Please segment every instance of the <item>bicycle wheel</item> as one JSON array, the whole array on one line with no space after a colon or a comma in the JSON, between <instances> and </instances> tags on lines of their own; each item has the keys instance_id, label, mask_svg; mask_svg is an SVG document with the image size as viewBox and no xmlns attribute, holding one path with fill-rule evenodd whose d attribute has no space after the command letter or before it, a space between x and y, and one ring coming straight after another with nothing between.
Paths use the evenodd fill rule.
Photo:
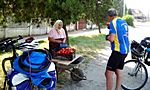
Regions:
<instances>
[{"instance_id":1,"label":"bicycle wheel","mask_svg":"<svg viewBox=\"0 0 150 90\"><path fill-rule=\"evenodd\" d=\"M139 62L136 60L128 60L130 61L126 61L124 66L123 73L123 80L122 85L121 85L123 89L128 90L140 90L146 83L148 79L148 73L146 68L144 64L140 62Z\"/></svg>"}]
</instances>

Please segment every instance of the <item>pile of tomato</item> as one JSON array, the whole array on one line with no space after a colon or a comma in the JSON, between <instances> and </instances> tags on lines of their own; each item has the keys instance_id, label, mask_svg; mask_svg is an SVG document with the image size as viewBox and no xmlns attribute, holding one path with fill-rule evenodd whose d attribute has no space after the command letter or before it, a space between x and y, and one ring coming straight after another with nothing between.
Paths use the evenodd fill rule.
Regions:
<instances>
[{"instance_id":1,"label":"pile of tomato","mask_svg":"<svg viewBox=\"0 0 150 90\"><path fill-rule=\"evenodd\" d=\"M61 49L56 53L62 55L67 55L71 54L75 52L75 49L73 48L63 48Z\"/></svg>"}]
</instances>

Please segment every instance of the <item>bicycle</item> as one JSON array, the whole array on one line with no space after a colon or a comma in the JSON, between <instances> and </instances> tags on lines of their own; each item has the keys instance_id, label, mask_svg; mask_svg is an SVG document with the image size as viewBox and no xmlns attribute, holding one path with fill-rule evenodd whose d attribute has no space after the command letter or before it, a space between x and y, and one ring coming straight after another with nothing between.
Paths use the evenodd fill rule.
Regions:
<instances>
[{"instance_id":1,"label":"bicycle","mask_svg":"<svg viewBox=\"0 0 150 90\"><path fill-rule=\"evenodd\" d=\"M148 79L148 72L146 66L146 65L150 65L150 62L148 60L150 53L149 51L150 47L149 49L150 45L150 38L145 38L145 39L140 42L142 43L135 42L137 41L132 41L131 46L131 52L132 58L131 60L127 60L124 64L123 75L124 77L122 78L124 78L121 86L122 86L123 89L128 90L139 90L144 87L144 86L146 83Z\"/></svg>"},{"instance_id":2,"label":"bicycle","mask_svg":"<svg viewBox=\"0 0 150 90\"><path fill-rule=\"evenodd\" d=\"M42 51L42 49L35 49L35 47L39 44L35 43L29 44L33 41L33 37L32 39L31 37L25 40L25 42L19 43L17 42L22 39L24 38L22 36L18 36L16 39L8 38L4 39L0 41L0 47L4 53L6 49L7 52L7 48L10 47L10 50L11 48L13 53L12 57L4 58L2 61L2 68L5 75L5 78L3 90L12 90L14 87L13 88L11 84L10 86L10 79L9 81L10 77L8 77L12 75L10 74L14 74L14 67L13 65L17 57L18 58L20 55L16 51L17 49L22 50L26 51L24 52L28 52L30 53L32 51ZM35 85L33 85L33 84L30 77L24 76L28 78L26 79L29 83L30 85L30 89L35 90L33 89L43 90L42 88ZM50 70L51 68L51 71L48 71L48 74L55 74L54 76L56 77L55 65L51 62L50 67L47 69ZM6 66L5 66L7 61L11 62L10 63L10 69L7 69L6 71ZM34 70L37 71L35 72L39 72L40 69L43 70L48 66L43 66L42 65L44 64L42 63L41 67L39 70ZM42 85L48 84L45 82L49 82L47 80L49 79L46 79L42 81ZM44 53L45 52L50 55L46 49L44 49ZM29 61L30 62L29 64L33 65L37 65ZM26 87L22 88L21 89L21 90L25 89ZM48 63L50 62L48 61L47 61ZM33 70L35 69L31 70L33 71L35 71ZM21 64L24 65L26 64ZM25 82L27 81L22 81ZM14 89L17 90L19 89ZM20 73L19 71L18 73ZM34 72L32 73L36 73Z\"/></svg>"}]
</instances>

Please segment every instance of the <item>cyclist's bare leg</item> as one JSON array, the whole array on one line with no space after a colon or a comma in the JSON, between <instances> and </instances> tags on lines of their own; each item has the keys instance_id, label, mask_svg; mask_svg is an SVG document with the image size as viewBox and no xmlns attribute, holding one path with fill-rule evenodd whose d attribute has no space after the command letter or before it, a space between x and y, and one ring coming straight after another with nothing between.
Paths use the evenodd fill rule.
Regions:
<instances>
[{"instance_id":1,"label":"cyclist's bare leg","mask_svg":"<svg viewBox=\"0 0 150 90\"><path fill-rule=\"evenodd\" d=\"M113 77L112 77L114 72L109 70L106 70L105 74L106 80L106 84L107 90L112 90L113 82Z\"/></svg>"},{"instance_id":2,"label":"cyclist's bare leg","mask_svg":"<svg viewBox=\"0 0 150 90\"><path fill-rule=\"evenodd\" d=\"M122 71L123 70L118 69L117 68L115 72L116 76L116 89L114 90L121 90L121 85L123 76Z\"/></svg>"}]
</instances>

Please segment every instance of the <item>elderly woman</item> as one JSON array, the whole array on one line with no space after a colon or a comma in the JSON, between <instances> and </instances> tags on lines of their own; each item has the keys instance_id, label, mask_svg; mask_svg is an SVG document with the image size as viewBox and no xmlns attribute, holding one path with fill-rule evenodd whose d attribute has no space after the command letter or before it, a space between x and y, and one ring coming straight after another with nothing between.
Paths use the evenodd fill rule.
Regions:
<instances>
[{"instance_id":1,"label":"elderly woman","mask_svg":"<svg viewBox=\"0 0 150 90\"><path fill-rule=\"evenodd\" d=\"M49 47L50 51L56 51L60 49L60 44L61 44L66 42L66 35L64 29L62 28L63 26L63 22L61 20L57 20L54 24L52 29L50 31L48 37L49 43Z\"/></svg>"}]
</instances>

